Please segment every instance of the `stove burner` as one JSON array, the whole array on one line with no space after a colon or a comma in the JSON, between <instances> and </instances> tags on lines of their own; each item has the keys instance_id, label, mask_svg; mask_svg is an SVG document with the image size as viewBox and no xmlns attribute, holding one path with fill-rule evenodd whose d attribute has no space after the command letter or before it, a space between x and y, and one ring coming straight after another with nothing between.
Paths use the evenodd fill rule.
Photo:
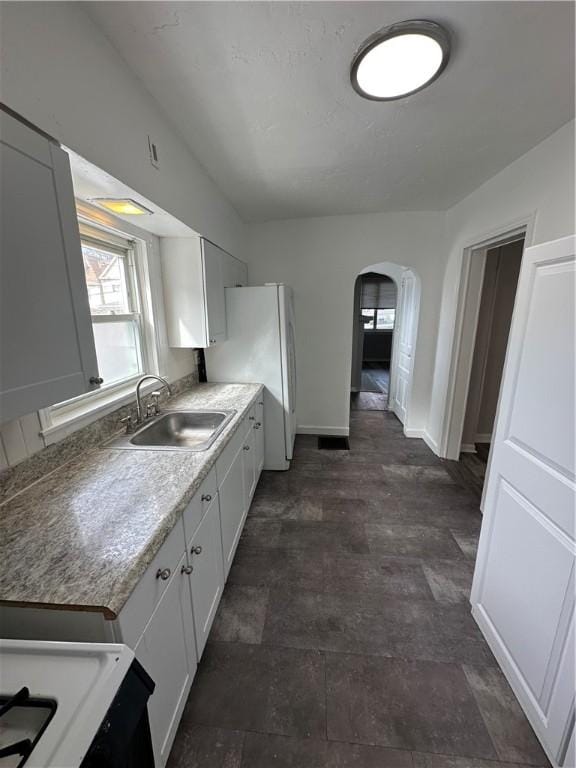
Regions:
<instances>
[{"instance_id":1,"label":"stove burner","mask_svg":"<svg viewBox=\"0 0 576 768\"><path fill-rule=\"evenodd\" d=\"M12 696L0 696L0 728L11 737L17 736L16 740L0 747L0 757L3 766L20 768L25 765L26 761L52 717L56 709L56 702L48 699L32 698L28 687L24 686ZM12 760L4 763L7 758L23 758L16 763Z\"/></svg>"}]
</instances>

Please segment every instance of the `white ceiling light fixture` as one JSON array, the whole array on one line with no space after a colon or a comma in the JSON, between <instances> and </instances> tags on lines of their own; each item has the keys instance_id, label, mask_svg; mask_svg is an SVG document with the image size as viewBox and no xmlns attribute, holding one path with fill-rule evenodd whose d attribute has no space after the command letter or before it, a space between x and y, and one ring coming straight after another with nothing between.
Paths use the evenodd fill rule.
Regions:
<instances>
[{"instance_id":1,"label":"white ceiling light fixture","mask_svg":"<svg viewBox=\"0 0 576 768\"><path fill-rule=\"evenodd\" d=\"M366 40L354 58L351 69L351 84L360 96L371 100L384 101L399 99L417 92L430 84L438 78L447 65L450 54L450 41L447 31L437 23L425 20L412 20L398 23L381 30Z\"/></svg>"}]
</instances>

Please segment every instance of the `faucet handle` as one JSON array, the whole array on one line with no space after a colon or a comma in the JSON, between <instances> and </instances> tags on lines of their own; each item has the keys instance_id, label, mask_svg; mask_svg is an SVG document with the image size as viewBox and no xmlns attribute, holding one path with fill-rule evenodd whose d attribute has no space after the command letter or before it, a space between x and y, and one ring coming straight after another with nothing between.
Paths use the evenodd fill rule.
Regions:
<instances>
[{"instance_id":1,"label":"faucet handle","mask_svg":"<svg viewBox=\"0 0 576 768\"><path fill-rule=\"evenodd\" d=\"M161 391L157 390L151 393L151 398L152 396L154 403L153 401L154 412L156 416L160 413L159 400L161 395Z\"/></svg>"},{"instance_id":2,"label":"faucet handle","mask_svg":"<svg viewBox=\"0 0 576 768\"><path fill-rule=\"evenodd\" d=\"M120 423L125 425L126 429L126 434L129 434L131 432L134 425L133 421L133 417L132 414L128 414L127 416L121 419L120 418Z\"/></svg>"}]
</instances>

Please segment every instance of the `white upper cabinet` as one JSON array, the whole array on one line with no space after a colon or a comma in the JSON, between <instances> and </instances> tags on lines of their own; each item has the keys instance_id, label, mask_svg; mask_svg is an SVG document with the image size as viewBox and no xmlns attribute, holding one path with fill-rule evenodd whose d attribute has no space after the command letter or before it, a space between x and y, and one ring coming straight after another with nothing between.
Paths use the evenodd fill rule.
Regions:
<instances>
[{"instance_id":1,"label":"white upper cabinet","mask_svg":"<svg viewBox=\"0 0 576 768\"><path fill-rule=\"evenodd\" d=\"M0 111L0 209L1 213L0 280L0 423L98 388L98 371L68 155L55 142L4 111Z\"/></svg>"},{"instance_id":2,"label":"white upper cabinet","mask_svg":"<svg viewBox=\"0 0 576 768\"><path fill-rule=\"evenodd\" d=\"M225 286L247 284L247 269L245 264L202 237L188 238L165 238L161 239L162 265L167 323L170 346L191 348L198 347L206 348L226 339Z\"/></svg>"}]
</instances>

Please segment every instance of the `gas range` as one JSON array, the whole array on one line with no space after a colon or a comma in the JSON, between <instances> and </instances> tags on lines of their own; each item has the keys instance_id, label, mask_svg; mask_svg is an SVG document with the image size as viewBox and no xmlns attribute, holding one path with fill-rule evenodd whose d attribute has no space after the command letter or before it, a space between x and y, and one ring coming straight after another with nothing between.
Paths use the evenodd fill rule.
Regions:
<instances>
[{"instance_id":1,"label":"gas range","mask_svg":"<svg viewBox=\"0 0 576 768\"><path fill-rule=\"evenodd\" d=\"M146 700L155 686L134 658L134 652L125 645L11 640L0 640L0 768L76 768L95 765L108 765L104 758L113 752L118 753L118 743L110 745L110 736L118 719L118 700L126 700L126 688L132 691L137 687L142 716L147 727ZM134 707L132 698L128 704Z\"/></svg>"},{"instance_id":2,"label":"gas range","mask_svg":"<svg viewBox=\"0 0 576 768\"><path fill-rule=\"evenodd\" d=\"M20 768L26 764L28 758L54 714L58 703L52 699L31 697L28 686L24 686L12 696L0 696L0 756L2 768Z\"/></svg>"}]
</instances>

